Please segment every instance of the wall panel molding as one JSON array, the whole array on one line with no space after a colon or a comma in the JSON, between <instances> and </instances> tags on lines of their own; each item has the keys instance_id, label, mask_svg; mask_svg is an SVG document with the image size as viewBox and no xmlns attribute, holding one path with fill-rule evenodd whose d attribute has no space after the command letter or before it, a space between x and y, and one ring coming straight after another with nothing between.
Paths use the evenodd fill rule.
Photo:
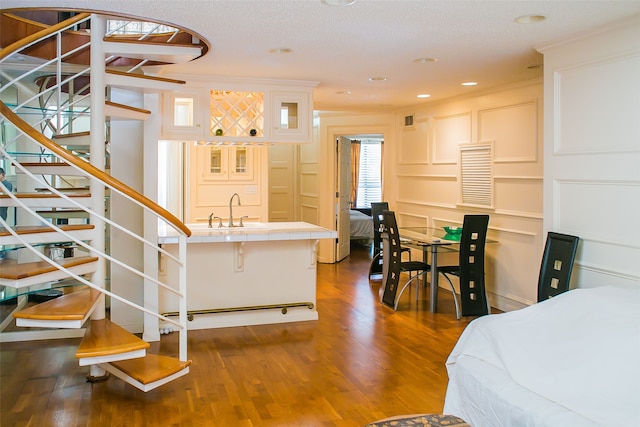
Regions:
<instances>
[{"instance_id":1,"label":"wall panel molding","mask_svg":"<svg viewBox=\"0 0 640 427\"><path fill-rule=\"evenodd\" d=\"M428 118L422 119L415 119L412 126L403 126L400 130L401 136L397 145L397 158L398 165L429 165L429 133L430 123Z\"/></svg>"},{"instance_id":2,"label":"wall panel molding","mask_svg":"<svg viewBox=\"0 0 640 427\"><path fill-rule=\"evenodd\" d=\"M432 152L433 164L457 164L459 157L458 146L465 143L470 143L472 139L472 115L470 111L447 115L434 117L432 131Z\"/></svg>"},{"instance_id":3,"label":"wall panel molding","mask_svg":"<svg viewBox=\"0 0 640 427\"><path fill-rule=\"evenodd\" d=\"M554 99L558 99L554 114L554 121L559 124L554 128L554 154L602 154L640 152L640 128L628 124L638 122L637 113L640 109L640 84L630 85L628 79L636 79L640 72L640 55L636 53L612 56L555 69L554 74ZM609 82L603 86L602 81Z\"/></svg>"},{"instance_id":4,"label":"wall panel molding","mask_svg":"<svg viewBox=\"0 0 640 427\"><path fill-rule=\"evenodd\" d=\"M538 126L539 122L538 113L538 101L535 99L530 101L506 105L478 111L478 140L494 140L494 163L513 163L538 162L539 137Z\"/></svg>"}]
</instances>

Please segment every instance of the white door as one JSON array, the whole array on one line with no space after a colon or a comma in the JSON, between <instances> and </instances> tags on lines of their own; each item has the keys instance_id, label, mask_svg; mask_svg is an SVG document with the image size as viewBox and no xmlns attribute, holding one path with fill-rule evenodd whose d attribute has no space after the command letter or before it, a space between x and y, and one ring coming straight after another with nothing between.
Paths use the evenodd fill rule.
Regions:
<instances>
[{"instance_id":1,"label":"white door","mask_svg":"<svg viewBox=\"0 0 640 427\"><path fill-rule=\"evenodd\" d=\"M338 177L336 185L336 221L338 238L337 245L337 254L336 261L340 261L350 254L350 188L351 166L351 140L341 136L337 142L338 173Z\"/></svg>"}]
</instances>

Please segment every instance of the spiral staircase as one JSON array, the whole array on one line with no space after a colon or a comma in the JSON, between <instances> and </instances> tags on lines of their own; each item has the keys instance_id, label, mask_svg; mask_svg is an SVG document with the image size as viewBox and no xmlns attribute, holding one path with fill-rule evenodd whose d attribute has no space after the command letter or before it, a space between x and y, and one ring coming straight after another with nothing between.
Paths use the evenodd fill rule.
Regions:
<instances>
[{"instance_id":1,"label":"spiral staircase","mask_svg":"<svg viewBox=\"0 0 640 427\"><path fill-rule=\"evenodd\" d=\"M110 174L110 134L117 121L145 121L159 112L117 103L110 96L116 90L137 94L158 93L179 88L184 82L144 74L146 68L193 60L206 52L206 45L186 31L148 22L91 13L21 10L1 10L2 33L0 57L0 109L1 131L0 158L14 191L0 183L0 206L9 209L8 219L0 218L0 242L6 258L0 262L0 296L3 312L0 341L48 339L82 336L76 355L80 366L89 366L88 380L104 380L111 374L144 391L149 391L188 373L186 311L186 238L191 232L181 221L152 200ZM162 354L149 354L150 343L110 320L113 304L143 314L145 328L143 336L162 341L167 337L157 330L160 323L178 332L179 338L157 347ZM115 196L131 205L145 224L141 231L113 221L109 212L110 200ZM134 292L145 296L134 298L114 292L109 271L115 266L145 285ZM110 252L110 238L114 233L136 242L144 267ZM173 228L179 237L179 255L174 257L156 244L156 224ZM179 266L179 283L164 283L158 280L157 260L161 257ZM157 310L158 295L178 299L180 309L178 319L163 316ZM133 137L127 144L144 144Z\"/></svg>"}]
</instances>

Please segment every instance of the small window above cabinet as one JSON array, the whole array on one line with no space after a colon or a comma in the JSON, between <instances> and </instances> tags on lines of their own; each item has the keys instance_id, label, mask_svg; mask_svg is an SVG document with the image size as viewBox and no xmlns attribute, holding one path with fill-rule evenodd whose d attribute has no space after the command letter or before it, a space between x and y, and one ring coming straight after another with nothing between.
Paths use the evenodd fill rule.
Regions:
<instances>
[{"instance_id":1,"label":"small window above cabinet","mask_svg":"<svg viewBox=\"0 0 640 427\"><path fill-rule=\"evenodd\" d=\"M198 139L202 138L203 134L200 117L201 109L199 105L199 95L196 93L166 93L164 97L163 132L163 137L167 139L178 138L191 138Z\"/></svg>"},{"instance_id":2,"label":"small window above cabinet","mask_svg":"<svg viewBox=\"0 0 640 427\"><path fill-rule=\"evenodd\" d=\"M202 164L203 178L207 180L253 180L253 155L252 148L248 147L234 146L200 146L197 151Z\"/></svg>"},{"instance_id":3,"label":"small window above cabinet","mask_svg":"<svg viewBox=\"0 0 640 427\"><path fill-rule=\"evenodd\" d=\"M309 98L306 93L284 92L272 92L273 124L271 139L277 142L311 142L310 125L312 118L309 103Z\"/></svg>"}]
</instances>

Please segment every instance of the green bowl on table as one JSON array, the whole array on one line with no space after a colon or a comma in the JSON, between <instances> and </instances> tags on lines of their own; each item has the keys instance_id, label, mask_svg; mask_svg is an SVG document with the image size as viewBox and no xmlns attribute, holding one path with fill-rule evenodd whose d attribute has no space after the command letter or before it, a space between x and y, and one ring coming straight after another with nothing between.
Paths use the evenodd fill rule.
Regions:
<instances>
[{"instance_id":1,"label":"green bowl on table","mask_svg":"<svg viewBox=\"0 0 640 427\"><path fill-rule=\"evenodd\" d=\"M445 230L446 234L444 237L445 240L460 241L461 237L462 229L462 227L458 227L446 226L442 228Z\"/></svg>"}]
</instances>

